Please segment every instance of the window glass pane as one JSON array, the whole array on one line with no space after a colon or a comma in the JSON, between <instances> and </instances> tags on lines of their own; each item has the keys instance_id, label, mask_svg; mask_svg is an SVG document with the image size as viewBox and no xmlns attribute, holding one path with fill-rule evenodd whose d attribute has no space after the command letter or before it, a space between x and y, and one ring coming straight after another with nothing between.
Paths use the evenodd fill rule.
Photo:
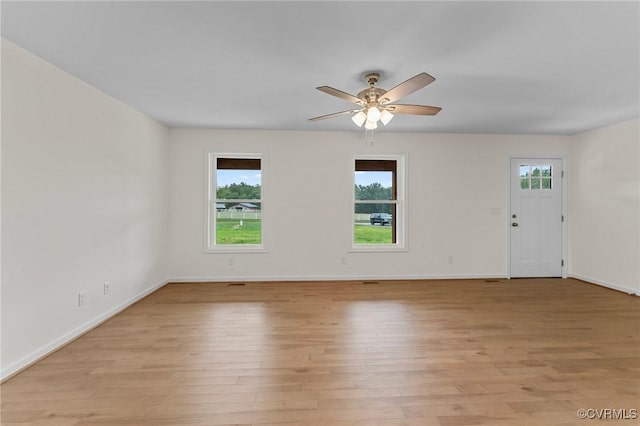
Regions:
<instances>
[{"instance_id":1,"label":"window glass pane","mask_svg":"<svg viewBox=\"0 0 640 426\"><path fill-rule=\"evenodd\" d=\"M532 177L531 182L531 189L540 189L540 177Z\"/></svg>"},{"instance_id":2,"label":"window glass pane","mask_svg":"<svg viewBox=\"0 0 640 426\"><path fill-rule=\"evenodd\" d=\"M257 200L261 199L261 170L255 170L217 169L216 174L216 196L218 200L225 199L253 199Z\"/></svg>"},{"instance_id":3,"label":"window glass pane","mask_svg":"<svg viewBox=\"0 0 640 426\"><path fill-rule=\"evenodd\" d=\"M541 171L540 166L534 165L533 164L532 169L531 176L535 177L537 176L538 178L541 174Z\"/></svg>"},{"instance_id":4,"label":"window glass pane","mask_svg":"<svg viewBox=\"0 0 640 426\"><path fill-rule=\"evenodd\" d=\"M398 201L399 188L403 183L398 181L398 161L384 158L376 159L355 159L354 192L354 245L393 245L398 243L396 232L398 227L397 221L399 206L394 202L387 201Z\"/></svg>"},{"instance_id":5,"label":"window glass pane","mask_svg":"<svg viewBox=\"0 0 640 426\"><path fill-rule=\"evenodd\" d=\"M393 172L387 171L355 171L355 200L391 200L393 196L392 186Z\"/></svg>"},{"instance_id":6,"label":"window glass pane","mask_svg":"<svg viewBox=\"0 0 640 426\"><path fill-rule=\"evenodd\" d=\"M218 201L215 206L216 208L216 244L261 244L261 203L222 203Z\"/></svg>"},{"instance_id":7,"label":"window glass pane","mask_svg":"<svg viewBox=\"0 0 640 426\"><path fill-rule=\"evenodd\" d=\"M532 165L531 168L531 189L540 189L540 182L541 170L540 166L536 165Z\"/></svg>"},{"instance_id":8,"label":"window glass pane","mask_svg":"<svg viewBox=\"0 0 640 426\"><path fill-rule=\"evenodd\" d=\"M354 212L357 214L363 214L368 215L372 213L383 213L392 214L394 209L394 205L390 203L389 204L385 203L377 204L364 203L360 203L356 202L355 204L355 208ZM368 217L366 217L364 221L368 221Z\"/></svg>"},{"instance_id":9,"label":"window glass pane","mask_svg":"<svg viewBox=\"0 0 640 426\"><path fill-rule=\"evenodd\" d=\"M521 189L529 189L530 185L529 180L529 165L520 165L520 185Z\"/></svg>"},{"instance_id":10,"label":"window glass pane","mask_svg":"<svg viewBox=\"0 0 640 426\"><path fill-rule=\"evenodd\" d=\"M214 194L212 190L209 208L210 237L209 246L225 246L262 245L262 225L261 220L262 208L261 179L262 181L261 166L262 160L258 158L242 157L231 157L217 156L211 166L216 186Z\"/></svg>"},{"instance_id":11,"label":"window glass pane","mask_svg":"<svg viewBox=\"0 0 640 426\"><path fill-rule=\"evenodd\" d=\"M542 189L552 189L552 178L548 177L543 177L542 180Z\"/></svg>"},{"instance_id":12,"label":"window glass pane","mask_svg":"<svg viewBox=\"0 0 640 426\"><path fill-rule=\"evenodd\" d=\"M540 167L542 168L542 176L552 176L552 166L550 165L544 165Z\"/></svg>"},{"instance_id":13,"label":"window glass pane","mask_svg":"<svg viewBox=\"0 0 640 426\"><path fill-rule=\"evenodd\" d=\"M354 220L354 240L355 244L393 244L393 229L395 205L391 204L377 204L355 203Z\"/></svg>"}]
</instances>

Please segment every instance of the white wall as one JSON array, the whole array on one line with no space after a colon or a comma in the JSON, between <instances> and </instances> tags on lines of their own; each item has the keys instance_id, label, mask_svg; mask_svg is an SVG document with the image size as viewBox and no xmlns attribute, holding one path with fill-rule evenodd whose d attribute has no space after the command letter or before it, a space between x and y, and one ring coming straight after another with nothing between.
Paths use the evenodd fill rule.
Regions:
<instances>
[{"instance_id":1,"label":"white wall","mask_svg":"<svg viewBox=\"0 0 640 426\"><path fill-rule=\"evenodd\" d=\"M37 358L149 290L164 283L167 276L168 129L11 43L2 40L2 361L3 377ZM88 304L78 308L78 291L88 291ZM111 294L103 296L103 284L106 280L112 283Z\"/></svg>"},{"instance_id":2,"label":"white wall","mask_svg":"<svg viewBox=\"0 0 640 426\"><path fill-rule=\"evenodd\" d=\"M569 238L570 242L569 272L572 276L640 295L640 120L637 119L576 135L571 140L571 162Z\"/></svg>"},{"instance_id":3,"label":"white wall","mask_svg":"<svg viewBox=\"0 0 640 426\"><path fill-rule=\"evenodd\" d=\"M171 129L170 134L170 277L183 280L352 278L487 277L507 276L508 157L512 155L567 155L569 137L442 134L394 134L384 130L376 132L373 145L365 143L362 132L310 132ZM264 254L203 254L204 156L208 150L231 153L264 153L264 237L268 252ZM408 154L408 251L400 253L351 253L352 161L355 154L404 153ZM499 215L492 215L492 209L499 209ZM448 256L453 256L453 264L448 263ZM345 256L346 266L340 263Z\"/></svg>"}]
</instances>

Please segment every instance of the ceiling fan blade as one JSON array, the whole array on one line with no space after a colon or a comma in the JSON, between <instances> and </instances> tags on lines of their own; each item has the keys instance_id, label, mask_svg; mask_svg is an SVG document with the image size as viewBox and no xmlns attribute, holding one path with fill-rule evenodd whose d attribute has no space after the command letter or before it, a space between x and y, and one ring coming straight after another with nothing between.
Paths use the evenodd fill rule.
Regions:
<instances>
[{"instance_id":1,"label":"ceiling fan blade","mask_svg":"<svg viewBox=\"0 0 640 426\"><path fill-rule=\"evenodd\" d=\"M340 98L349 102L352 102L362 106L363 101L359 98L350 94L328 86L322 86L315 88L318 90L333 96Z\"/></svg>"},{"instance_id":2,"label":"ceiling fan blade","mask_svg":"<svg viewBox=\"0 0 640 426\"><path fill-rule=\"evenodd\" d=\"M393 104L395 105L389 105L385 108L390 112L396 114L428 115L432 116L437 114L441 109L440 107L421 105Z\"/></svg>"},{"instance_id":3,"label":"ceiling fan blade","mask_svg":"<svg viewBox=\"0 0 640 426\"><path fill-rule=\"evenodd\" d=\"M335 113L325 115L312 118L308 119L311 121L317 121L335 117L337 116L354 113L358 111L356 110L346 110L348 111L343 111Z\"/></svg>"},{"instance_id":4,"label":"ceiling fan blade","mask_svg":"<svg viewBox=\"0 0 640 426\"><path fill-rule=\"evenodd\" d=\"M433 82L435 78L426 73L423 72L405 81L394 87L382 95L382 101L385 103L391 103L424 87Z\"/></svg>"}]
</instances>

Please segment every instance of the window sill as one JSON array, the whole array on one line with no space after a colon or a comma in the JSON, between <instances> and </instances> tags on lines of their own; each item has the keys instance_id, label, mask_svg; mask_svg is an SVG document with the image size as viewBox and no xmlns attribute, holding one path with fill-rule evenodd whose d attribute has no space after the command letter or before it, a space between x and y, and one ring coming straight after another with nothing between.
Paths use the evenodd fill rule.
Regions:
<instances>
[{"instance_id":1,"label":"window sill","mask_svg":"<svg viewBox=\"0 0 640 426\"><path fill-rule=\"evenodd\" d=\"M351 253L381 253L404 252L408 252L408 248L404 246L382 245L358 245L353 247L348 251Z\"/></svg>"},{"instance_id":2,"label":"window sill","mask_svg":"<svg viewBox=\"0 0 640 426\"><path fill-rule=\"evenodd\" d=\"M244 245L236 247L232 246L221 246L211 247L205 248L204 253L207 254L213 254L236 253L248 253L246 254L255 253L267 253L267 250L263 246L251 245Z\"/></svg>"}]
</instances>

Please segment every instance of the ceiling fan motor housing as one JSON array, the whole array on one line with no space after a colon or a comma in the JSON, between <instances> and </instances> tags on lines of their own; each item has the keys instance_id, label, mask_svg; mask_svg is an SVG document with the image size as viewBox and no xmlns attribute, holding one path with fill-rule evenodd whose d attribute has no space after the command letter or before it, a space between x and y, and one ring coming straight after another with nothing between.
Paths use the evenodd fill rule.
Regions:
<instances>
[{"instance_id":1,"label":"ceiling fan motor housing","mask_svg":"<svg viewBox=\"0 0 640 426\"><path fill-rule=\"evenodd\" d=\"M357 97L363 99L366 104L378 104L382 100L382 96L387 91L376 87L372 87L363 90L358 93Z\"/></svg>"},{"instance_id":2,"label":"ceiling fan motor housing","mask_svg":"<svg viewBox=\"0 0 640 426\"><path fill-rule=\"evenodd\" d=\"M382 95L387 92L385 90L374 86L380 78L380 74L376 73L369 73L365 76L365 80L370 87L363 90L358 93L357 97L365 101L365 107L378 106L383 101Z\"/></svg>"}]
</instances>

